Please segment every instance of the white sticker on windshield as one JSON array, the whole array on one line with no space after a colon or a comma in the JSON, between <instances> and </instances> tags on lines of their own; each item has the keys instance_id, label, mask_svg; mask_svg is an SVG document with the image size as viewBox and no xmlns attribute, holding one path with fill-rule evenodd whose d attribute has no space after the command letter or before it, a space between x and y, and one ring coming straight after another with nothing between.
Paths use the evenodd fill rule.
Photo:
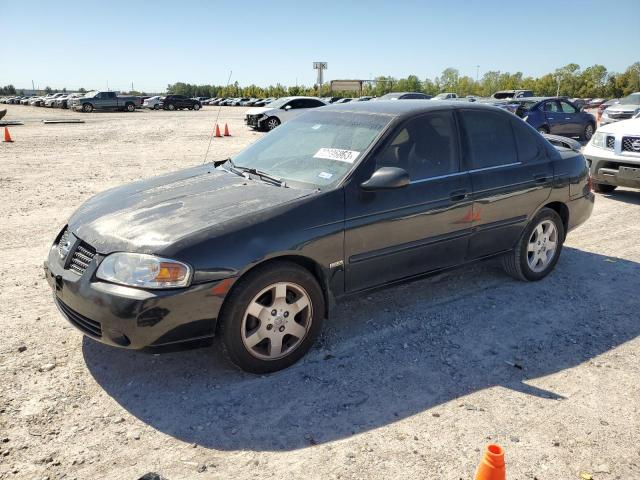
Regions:
<instances>
[{"instance_id":1,"label":"white sticker on windshield","mask_svg":"<svg viewBox=\"0 0 640 480\"><path fill-rule=\"evenodd\" d=\"M320 172L318 175L319 178L326 179L330 179L333 175L332 173L324 172Z\"/></svg>"},{"instance_id":2,"label":"white sticker on windshield","mask_svg":"<svg viewBox=\"0 0 640 480\"><path fill-rule=\"evenodd\" d=\"M348 163L353 163L361 152L342 149L330 148L320 148L313 157L318 158L341 161Z\"/></svg>"}]
</instances>

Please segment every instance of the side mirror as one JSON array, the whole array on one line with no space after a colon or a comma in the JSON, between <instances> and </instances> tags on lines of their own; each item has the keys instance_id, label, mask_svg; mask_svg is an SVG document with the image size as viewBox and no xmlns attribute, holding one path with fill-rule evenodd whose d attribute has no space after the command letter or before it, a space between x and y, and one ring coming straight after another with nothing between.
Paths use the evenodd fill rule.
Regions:
<instances>
[{"instance_id":1,"label":"side mirror","mask_svg":"<svg viewBox=\"0 0 640 480\"><path fill-rule=\"evenodd\" d=\"M381 167L373 173L371 177L360 185L362 189L370 191L371 190L382 190L400 188L407 186L410 182L410 178L408 172L403 169L395 167Z\"/></svg>"},{"instance_id":2,"label":"side mirror","mask_svg":"<svg viewBox=\"0 0 640 480\"><path fill-rule=\"evenodd\" d=\"M285 105L287 106L283 107L285 111L286 110L287 111L291 109L293 107L290 105Z\"/></svg>"}]
</instances>

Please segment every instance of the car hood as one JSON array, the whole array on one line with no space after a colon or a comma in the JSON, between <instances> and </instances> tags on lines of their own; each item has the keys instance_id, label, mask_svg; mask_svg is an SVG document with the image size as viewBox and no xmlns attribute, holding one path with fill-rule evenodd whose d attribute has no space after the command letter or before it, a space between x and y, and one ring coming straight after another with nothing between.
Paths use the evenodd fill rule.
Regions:
<instances>
[{"instance_id":1,"label":"car hood","mask_svg":"<svg viewBox=\"0 0 640 480\"><path fill-rule=\"evenodd\" d=\"M115 188L92 197L73 214L68 223L71 232L103 254L119 251L143 253L158 253L167 247L197 232L304 197L313 192L308 190L280 187L248 179L216 168L211 164L184 170Z\"/></svg>"},{"instance_id":2,"label":"car hood","mask_svg":"<svg viewBox=\"0 0 640 480\"><path fill-rule=\"evenodd\" d=\"M606 112L623 112L627 113L630 112L634 112L639 109L640 109L640 105L636 104L614 104L606 109Z\"/></svg>"},{"instance_id":3,"label":"car hood","mask_svg":"<svg viewBox=\"0 0 640 480\"><path fill-rule=\"evenodd\" d=\"M612 123L604 125L598 128L599 133L617 134L624 135L640 135L640 118L635 119L630 119Z\"/></svg>"},{"instance_id":4,"label":"car hood","mask_svg":"<svg viewBox=\"0 0 640 480\"><path fill-rule=\"evenodd\" d=\"M250 108L244 113L247 115L257 115L262 114L267 111L272 109L271 108L265 107L252 107L254 108Z\"/></svg>"}]
</instances>

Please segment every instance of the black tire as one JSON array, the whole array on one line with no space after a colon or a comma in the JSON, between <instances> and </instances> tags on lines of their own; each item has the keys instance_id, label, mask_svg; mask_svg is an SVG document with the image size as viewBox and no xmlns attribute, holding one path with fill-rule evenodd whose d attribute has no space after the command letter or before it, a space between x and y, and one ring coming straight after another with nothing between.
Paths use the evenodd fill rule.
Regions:
<instances>
[{"instance_id":1,"label":"black tire","mask_svg":"<svg viewBox=\"0 0 640 480\"><path fill-rule=\"evenodd\" d=\"M194 104L193 106L193 110L197 110L196 111L200 110L201 107L200 104Z\"/></svg>"},{"instance_id":2,"label":"black tire","mask_svg":"<svg viewBox=\"0 0 640 480\"><path fill-rule=\"evenodd\" d=\"M558 213L551 209L547 208L543 208L530 222L523 232L515 248L510 252L504 255L502 261L505 272L517 280L526 281L537 281L547 276L554 268L560 256L565 236L565 232L563 222ZM547 221L553 222L557 232L557 245L555 253L543 270L539 271L535 271L530 267L528 259L529 254L528 249L529 241L534 231L541 223Z\"/></svg>"},{"instance_id":3,"label":"black tire","mask_svg":"<svg viewBox=\"0 0 640 480\"><path fill-rule=\"evenodd\" d=\"M134 112L135 110L135 105L132 103L126 103L125 106L125 110L128 112Z\"/></svg>"},{"instance_id":4,"label":"black tire","mask_svg":"<svg viewBox=\"0 0 640 480\"><path fill-rule=\"evenodd\" d=\"M82 107L82 111L86 113L91 113L93 110L93 105L89 103L85 103Z\"/></svg>"},{"instance_id":5,"label":"black tire","mask_svg":"<svg viewBox=\"0 0 640 480\"><path fill-rule=\"evenodd\" d=\"M537 128L537 131L542 134L549 134L550 132L549 128L545 126L542 126Z\"/></svg>"},{"instance_id":6,"label":"black tire","mask_svg":"<svg viewBox=\"0 0 640 480\"><path fill-rule=\"evenodd\" d=\"M264 123L265 127L264 127L266 131L270 131L275 129L276 128L281 124L280 120L276 117L269 117Z\"/></svg>"},{"instance_id":7,"label":"black tire","mask_svg":"<svg viewBox=\"0 0 640 480\"><path fill-rule=\"evenodd\" d=\"M592 123L588 123L590 124L586 125L583 131L580 136L580 140L585 141L589 141L592 137L595 132L596 128L594 124Z\"/></svg>"},{"instance_id":8,"label":"black tire","mask_svg":"<svg viewBox=\"0 0 640 480\"><path fill-rule=\"evenodd\" d=\"M154 110L159 110L160 107L159 104L155 104L153 107Z\"/></svg>"},{"instance_id":9,"label":"black tire","mask_svg":"<svg viewBox=\"0 0 640 480\"><path fill-rule=\"evenodd\" d=\"M174 104L171 103L167 105L166 108L167 109L171 111L174 111L176 108Z\"/></svg>"},{"instance_id":10,"label":"black tire","mask_svg":"<svg viewBox=\"0 0 640 480\"><path fill-rule=\"evenodd\" d=\"M292 262L278 261L255 269L238 282L225 300L220 317L220 329L224 352L233 363L244 371L258 374L271 373L291 366L304 356L313 344L319 333L325 316L325 304L323 292L317 281L309 271ZM297 284L305 290L309 298L311 307L310 324L303 339L291 352L280 358L271 360L258 358L251 353L243 342L242 333L244 316L248 306L262 290L278 282L287 282Z\"/></svg>"},{"instance_id":11,"label":"black tire","mask_svg":"<svg viewBox=\"0 0 640 480\"><path fill-rule=\"evenodd\" d=\"M597 183L593 182L593 188L594 192L603 194L612 192L618 187L615 185L611 185L607 184Z\"/></svg>"}]
</instances>

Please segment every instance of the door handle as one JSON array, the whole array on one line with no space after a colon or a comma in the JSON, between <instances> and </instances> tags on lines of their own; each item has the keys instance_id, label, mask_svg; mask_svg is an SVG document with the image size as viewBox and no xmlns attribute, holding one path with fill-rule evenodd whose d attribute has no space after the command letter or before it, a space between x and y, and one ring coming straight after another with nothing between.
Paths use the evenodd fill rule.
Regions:
<instances>
[{"instance_id":1,"label":"door handle","mask_svg":"<svg viewBox=\"0 0 640 480\"><path fill-rule=\"evenodd\" d=\"M534 176L535 182L540 184L545 183L547 182L548 178L549 177L545 174L537 174L535 175Z\"/></svg>"},{"instance_id":2,"label":"door handle","mask_svg":"<svg viewBox=\"0 0 640 480\"><path fill-rule=\"evenodd\" d=\"M556 118L554 117L548 117L549 120L553 120Z\"/></svg>"},{"instance_id":3,"label":"door handle","mask_svg":"<svg viewBox=\"0 0 640 480\"><path fill-rule=\"evenodd\" d=\"M450 197L451 201L456 202L458 202L464 200L467 196L467 192L464 188L460 190L456 190L450 193Z\"/></svg>"}]
</instances>

